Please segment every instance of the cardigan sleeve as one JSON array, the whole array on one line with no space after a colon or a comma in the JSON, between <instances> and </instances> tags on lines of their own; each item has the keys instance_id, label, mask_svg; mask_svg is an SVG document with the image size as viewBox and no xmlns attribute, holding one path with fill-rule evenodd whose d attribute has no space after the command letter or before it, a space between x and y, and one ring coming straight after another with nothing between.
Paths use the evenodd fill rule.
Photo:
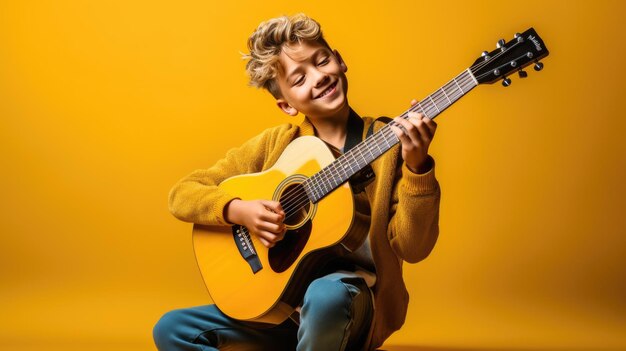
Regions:
<instances>
[{"instance_id":1,"label":"cardigan sleeve","mask_svg":"<svg viewBox=\"0 0 626 351\"><path fill-rule=\"evenodd\" d=\"M289 125L284 125L266 130L257 136L249 140L239 147L229 150L224 158L208 169L198 169L177 182L169 192L169 210L177 218L183 221L206 225L232 225L224 219L224 209L228 203L237 197L217 187L222 181L232 176L262 171L269 155L280 136L289 129Z\"/></svg>"},{"instance_id":2,"label":"cardigan sleeve","mask_svg":"<svg viewBox=\"0 0 626 351\"><path fill-rule=\"evenodd\" d=\"M426 174L417 174L410 171L402 160L397 161L402 164L397 171L393 189L390 213L390 222L388 228L388 236L392 248L398 257L408 262L413 263L420 261L427 257L432 250L438 237L439 229L438 225L440 200L440 188L435 176L435 164L431 157L432 168Z\"/></svg>"}]
</instances>

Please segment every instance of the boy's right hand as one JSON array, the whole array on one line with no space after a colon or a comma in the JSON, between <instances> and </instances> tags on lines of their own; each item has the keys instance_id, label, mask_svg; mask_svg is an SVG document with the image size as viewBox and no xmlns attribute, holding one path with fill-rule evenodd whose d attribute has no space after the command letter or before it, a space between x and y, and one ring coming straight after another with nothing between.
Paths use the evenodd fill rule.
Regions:
<instances>
[{"instance_id":1,"label":"boy's right hand","mask_svg":"<svg viewBox=\"0 0 626 351\"><path fill-rule=\"evenodd\" d=\"M269 248L273 247L278 241L282 240L286 232L286 228L283 222L285 218L285 214L279 202L266 200L248 200L233 199L226 207L224 211L225 218L227 222L245 226L252 234L256 235L263 245Z\"/></svg>"}]
</instances>

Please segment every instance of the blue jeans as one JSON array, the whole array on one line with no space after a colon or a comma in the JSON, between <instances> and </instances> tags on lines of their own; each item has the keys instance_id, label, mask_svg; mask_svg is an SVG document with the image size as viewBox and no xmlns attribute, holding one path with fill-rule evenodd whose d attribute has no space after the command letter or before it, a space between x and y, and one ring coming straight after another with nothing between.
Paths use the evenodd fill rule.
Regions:
<instances>
[{"instance_id":1,"label":"blue jeans","mask_svg":"<svg viewBox=\"0 0 626 351\"><path fill-rule=\"evenodd\" d=\"M371 291L361 278L348 277L340 273L333 273L313 281L307 289L302 306L299 326L290 319L277 326L265 327L255 324L242 322L229 318L217 309L215 305L209 305L171 311L162 316L154 328L153 334L156 346L161 351L202 351L225 350L291 350L304 351L321 350L326 351L361 350L368 334L373 314ZM253 303L254 296L249 299Z\"/></svg>"}]
</instances>

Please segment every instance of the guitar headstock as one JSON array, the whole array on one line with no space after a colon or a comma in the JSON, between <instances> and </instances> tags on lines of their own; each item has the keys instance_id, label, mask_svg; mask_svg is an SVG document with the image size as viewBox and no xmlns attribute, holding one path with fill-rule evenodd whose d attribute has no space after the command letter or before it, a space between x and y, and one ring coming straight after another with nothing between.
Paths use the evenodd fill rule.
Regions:
<instances>
[{"instance_id":1,"label":"guitar headstock","mask_svg":"<svg viewBox=\"0 0 626 351\"><path fill-rule=\"evenodd\" d=\"M526 78L527 72L523 68L534 63L534 69L539 72L543 67L543 63L538 61L548 55L549 53L543 41L537 34L532 27L521 34L517 33L514 38L507 43L502 39L497 42L497 49L490 52L483 52L482 57L478 58L470 68L471 71L479 84L491 84L502 78L503 86L510 86L511 80L506 76L517 72L521 78Z\"/></svg>"}]
</instances>

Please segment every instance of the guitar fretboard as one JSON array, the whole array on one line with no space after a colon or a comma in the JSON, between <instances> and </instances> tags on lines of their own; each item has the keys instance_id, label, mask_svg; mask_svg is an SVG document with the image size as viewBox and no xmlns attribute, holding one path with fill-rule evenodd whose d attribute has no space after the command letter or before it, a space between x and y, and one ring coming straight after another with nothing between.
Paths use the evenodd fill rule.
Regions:
<instances>
[{"instance_id":1,"label":"guitar fretboard","mask_svg":"<svg viewBox=\"0 0 626 351\"><path fill-rule=\"evenodd\" d=\"M391 124L400 127L400 125L392 121L377 132L367 138L347 152L343 154L330 164L312 176L302 183L305 192L311 202L316 203L349 179L353 175L375 160L399 142L398 136L390 129ZM407 120L409 112L418 112L429 118L433 119L472 89L478 85L474 75L467 69L399 116Z\"/></svg>"}]
</instances>

